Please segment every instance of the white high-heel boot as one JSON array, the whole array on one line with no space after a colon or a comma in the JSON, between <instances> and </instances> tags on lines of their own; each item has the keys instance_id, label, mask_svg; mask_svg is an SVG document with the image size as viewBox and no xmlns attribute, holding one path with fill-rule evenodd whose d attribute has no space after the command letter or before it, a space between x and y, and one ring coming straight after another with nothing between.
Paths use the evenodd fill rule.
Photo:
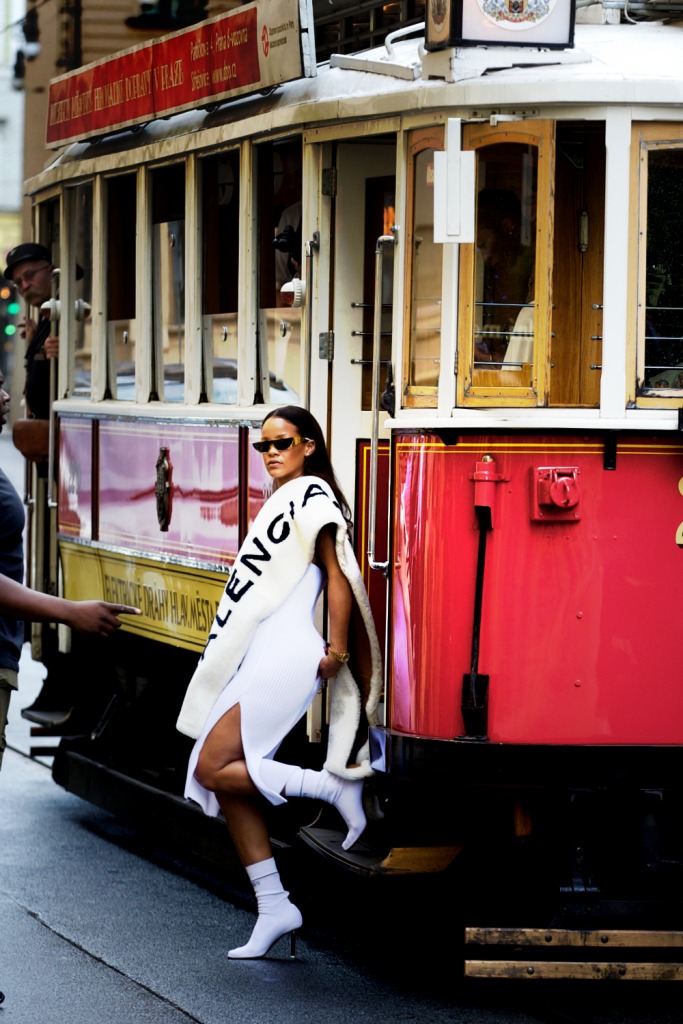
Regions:
<instances>
[{"instance_id":1,"label":"white high-heel boot","mask_svg":"<svg viewBox=\"0 0 683 1024\"><path fill-rule=\"evenodd\" d=\"M300 911L288 900L289 893L283 888L274 857L245 867L252 884L257 899L258 911L258 918L250 939L246 945L228 951L228 957L232 959L249 959L263 957L277 941L286 934L291 933L290 957L295 958L296 930L302 926L302 917Z\"/></svg>"},{"instance_id":2,"label":"white high-heel boot","mask_svg":"<svg viewBox=\"0 0 683 1024\"><path fill-rule=\"evenodd\" d=\"M319 799L334 805L341 815L347 825L348 833L341 846L345 850L350 849L364 831L367 823L362 801L363 784L362 780L346 780L332 774L325 770L317 771L293 767L284 787L284 795Z\"/></svg>"}]
</instances>

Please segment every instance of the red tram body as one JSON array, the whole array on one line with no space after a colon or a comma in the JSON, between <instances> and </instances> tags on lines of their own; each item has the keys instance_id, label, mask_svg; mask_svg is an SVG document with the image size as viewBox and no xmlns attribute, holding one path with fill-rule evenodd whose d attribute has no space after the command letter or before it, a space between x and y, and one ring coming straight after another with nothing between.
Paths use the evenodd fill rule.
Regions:
<instances>
[{"instance_id":1,"label":"red tram body","mask_svg":"<svg viewBox=\"0 0 683 1024\"><path fill-rule=\"evenodd\" d=\"M491 676L485 732L490 742L516 744L681 744L683 740L683 696L676 674L659 677L651 695L645 674L661 637L675 636L681 583L675 541L683 512L681 444L655 435L621 437L613 460L604 437L569 433L563 436L469 435L449 444L433 436L395 436L394 551L392 566L392 685L390 727L403 733L450 739L465 733L458 680L470 667L473 610L477 563L478 530L475 504L482 500L491 511L492 527L487 544L479 664ZM490 483L477 480L480 466L486 466ZM562 480L571 491L567 501Z\"/></svg>"},{"instance_id":2,"label":"red tram body","mask_svg":"<svg viewBox=\"0 0 683 1024\"><path fill-rule=\"evenodd\" d=\"M181 797L188 747L173 723L240 542L268 492L262 459L250 448L266 410L305 403L324 424L333 462L354 509L355 540L385 656L383 721L370 729L369 825L361 843L345 854L336 822L275 818L274 834L308 855L315 851L343 869L373 878L445 872L457 888L457 913L473 943L557 944L602 943L661 946L666 957L682 940L676 923L683 896L683 688L674 648L683 597L683 119L683 76L672 56L681 30L661 24L577 26L575 50L561 34L544 47L535 37L463 47L436 39L428 17L426 42L398 38L384 50L344 55L268 92L243 92L203 109L178 100L177 112L132 126L61 125L55 164L30 183L38 239L58 238L63 310L83 297L93 311L87 324L63 315L60 331L69 355L60 361L58 491L53 527L60 558L56 585L70 598L102 597L142 608L104 651L74 636L68 651L72 715L55 756L54 779L93 802L145 819L152 808L195 839L207 824ZM326 724L325 693L287 742L307 764L322 762ZM487 956L467 972L519 976L525 968ZM651 965L627 976L682 978L683 965ZM302 0L276 0L299 17L311 34L311 7ZM277 260L283 251L294 273L285 307ZM59 104L85 86L77 74L58 83ZM571 976L572 965L545 965L534 976ZM123 251L135 255L119 281L111 269ZM592 976L617 976L604 955Z\"/></svg>"}]
</instances>

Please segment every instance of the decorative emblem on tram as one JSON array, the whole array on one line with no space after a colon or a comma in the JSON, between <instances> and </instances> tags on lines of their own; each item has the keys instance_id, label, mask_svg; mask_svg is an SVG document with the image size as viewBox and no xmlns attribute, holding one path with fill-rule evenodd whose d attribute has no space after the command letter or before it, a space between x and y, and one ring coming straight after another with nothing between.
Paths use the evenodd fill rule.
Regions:
<instances>
[{"instance_id":1,"label":"decorative emblem on tram","mask_svg":"<svg viewBox=\"0 0 683 1024\"><path fill-rule=\"evenodd\" d=\"M484 15L495 24L504 27L523 29L537 25L547 18L555 6L554 0L477 0L477 4Z\"/></svg>"},{"instance_id":2,"label":"decorative emblem on tram","mask_svg":"<svg viewBox=\"0 0 683 1024\"><path fill-rule=\"evenodd\" d=\"M172 467L170 460L170 449L161 446L156 464L156 477L155 490L157 510L157 516L160 530L164 532L168 530L171 518L172 506L172 489L171 485Z\"/></svg>"},{"instance_id":3,"label":"decorative emblem on tram","mask_svg":"<svg viewBox=\"0 0 683 1024\"><path fill-rule=\"evenodd\" d=\"M431 0L430 4L431 18L433 25L437 30L441 30L448 13L448 4L447 0Z\"/></svg>"}]
</instances>

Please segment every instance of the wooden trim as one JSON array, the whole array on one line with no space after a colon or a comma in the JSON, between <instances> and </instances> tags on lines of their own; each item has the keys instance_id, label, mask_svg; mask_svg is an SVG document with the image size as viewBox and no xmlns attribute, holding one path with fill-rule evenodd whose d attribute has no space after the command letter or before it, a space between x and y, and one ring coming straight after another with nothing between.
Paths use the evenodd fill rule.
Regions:
<instances>
[{"instance_id":1,"label":"wooden trim","mask_svg":"<svg viewBox=\"0 0 683 1024\"><path fill-rule=\"evenodd\" d=\"M626 981L683 981L683 964L678 963L618 962L493 961L466 960L465 965L465 976L491 979L498 978L514 979L555 980L573 979L579 980Z\"/></svg>"},{"instance_id":2,"label":"wooden trim","mask_svg":"<svg viewBox=\"0 0 683 1024\"><path fill-rule=\"evenodd\" d=\"M573 947L622 948L683 948L683 931L618 930L610 929L599 929L591 931L549 928L488 928L466 927L465 932L465 944L505 946Z\"/></svg>"}]
</instances>

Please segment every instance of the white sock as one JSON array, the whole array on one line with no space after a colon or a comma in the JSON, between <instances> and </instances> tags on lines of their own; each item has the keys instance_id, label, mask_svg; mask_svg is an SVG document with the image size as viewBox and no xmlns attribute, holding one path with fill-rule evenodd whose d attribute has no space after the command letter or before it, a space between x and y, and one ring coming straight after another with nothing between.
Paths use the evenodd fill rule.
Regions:
<instances>
[{"instance_id":1,"label":"white sock","mask_svg":"<svg viewBox=\"0 0 683 1024\"><path fill-rule=\"evenodd\" d=\"M256 897L259 914L264 913L272 913L280 903L288 900L289 893L284 890L274 858L270 858L247 866L246 871L252 884Z\"/></svg>"}]
</instances>

